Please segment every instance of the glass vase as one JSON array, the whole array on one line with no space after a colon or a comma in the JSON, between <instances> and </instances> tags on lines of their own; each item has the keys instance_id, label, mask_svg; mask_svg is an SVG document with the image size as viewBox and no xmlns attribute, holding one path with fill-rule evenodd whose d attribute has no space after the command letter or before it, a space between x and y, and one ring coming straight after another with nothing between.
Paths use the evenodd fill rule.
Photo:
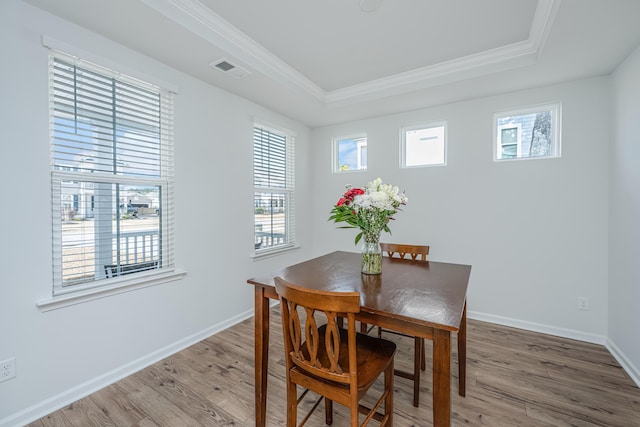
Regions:
<instances>
[{"instance_id":1,"label":"glass vase","mask_svg":"<svg viewBox=\"0 0 640 427\"><path fill-rule=\"evenodd\" d=\"M379 241L379 235L374 235L368 236L364 235L364 242L362 246L361 272L365 274L381 274L382 260L382 253Z\"/></svg>"}]
</instances>

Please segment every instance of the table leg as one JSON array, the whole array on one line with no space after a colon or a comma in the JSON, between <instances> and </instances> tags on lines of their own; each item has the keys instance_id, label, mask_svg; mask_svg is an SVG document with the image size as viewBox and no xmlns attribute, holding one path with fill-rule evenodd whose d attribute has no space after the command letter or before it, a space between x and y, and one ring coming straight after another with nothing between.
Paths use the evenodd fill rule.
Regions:
<instances>
[{"instance_id":1,"label":"table leg","mask_svg":"<svg viewBox=\"0 0 640 427\"><path fill-rule=\"evenodd\" d=\"M451 409L450 365L451 351L451 335L450 331L438 329L434 329L433 344L433 423L434 427L450 427Z\"/></svg>"},{"instance_id":2,"label":"table leg","mask_svg":"<svg viewBox=\"0 0 640 427\"><path fill-rule=\"evenodd\" d=\"M464 397L466 394L466 343L467 315L466 300L465 302L460 327L457 335L458 345L459 388L459 395Z\"/></svg>"},{"instance_id":3,"label":"table leg","mask_svg":"<svg viewBox=\"0 0 640 427\"><path fill-rule=\"evenodd\" d=\"M269 298L265 296L264 288L256 285L254 299L255 345L255 397L256 427L264 427L266 424L266 408L267 388L268 366L269 330Z\"/></svg>"}]
</instances>

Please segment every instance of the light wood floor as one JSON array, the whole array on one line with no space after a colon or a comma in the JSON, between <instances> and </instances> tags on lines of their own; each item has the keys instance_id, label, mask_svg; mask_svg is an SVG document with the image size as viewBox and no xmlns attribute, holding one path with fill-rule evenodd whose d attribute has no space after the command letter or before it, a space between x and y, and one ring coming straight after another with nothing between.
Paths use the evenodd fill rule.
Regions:
<instances>
[{"instance_id":1,"label":"light wood floor","mask_svg":"<svg viewBox=\"0 0 640 427\"><path fill-rule=\"evenodd\" d=\"M467 395L464 399L457 394L457 364L452 362L452 426L608 426L615 427L640 426L640 391L604 347L471 320L468 327L468 352ZM54 426L166 426L171 427L194 426L254 426L253 320L249 319L45 417L32 423L31 427ZM427 373L422 377L420 407L415 409L411 404L411 383L401 378L395 378L395 426L432 426L430 343L427 343ZM267 413L269 426L284 426L285 403L284 366L279 308L274 308L272 314L269 388ZM396 364L410 370L413 340L387 335L399 343ZM334 426L347 426L345 409L335 404ZM319 409L309 421L308 426L324 426L324 411Z\"/></svg>"}]
</instances>

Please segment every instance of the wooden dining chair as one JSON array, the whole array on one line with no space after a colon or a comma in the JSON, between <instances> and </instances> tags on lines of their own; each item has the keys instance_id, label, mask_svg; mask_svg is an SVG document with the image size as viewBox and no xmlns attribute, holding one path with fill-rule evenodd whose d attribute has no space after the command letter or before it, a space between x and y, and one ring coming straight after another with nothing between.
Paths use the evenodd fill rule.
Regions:
<instances>
[{"instance_id":1,"label":"wooden dining chair","mask_svg":"<svg viewBox=\"0 0 640 427\"><path fill-rule=\"evenodd\" d=\"M309 390L321 395L299 426L304 425L321 401L325 398L325 422L330 425L333 421L333 401L350 408L350 427L366 426L372 418L378 420L381 426L393 426L393 388L395 343L356 332L355 314L360 311L360 294L356 292L334 292L314 290L298 286L276 276L275 285L281 304L286 366L287 400L287 427L297 427L297 406ZM359 403L370 388L384 372L384 387L380 397L370 409ZM363 422L359 425L359 413L366 414ZM347 318L347 329L341 327L343 318ZM306 390L298 397L298 385ZM318 322L327 321L319 327Z\"/></svg>"},{"instance_id":2,"label":"wooden dining chair","mask_svg":"<svg viewBox=\"0 0 640 427\"><path fill-rule=\"evenodd\" d=\"M410 337L414 339L414 365L413 372L409 372L396 369L395 374L400 377L412 380L414 384L413 399L413 406L418 407L419 403L420 373L426 369L426 345L424 339L419 337L412 337L395 331L378 328L378 336L381 337L383 332L388 332L398 335ZM431 247L423 245L414 245L387 243L380 243L383 254L389 257L405 258L410 258L416 260L426 261Z\"/></svg>"}]
</instances>

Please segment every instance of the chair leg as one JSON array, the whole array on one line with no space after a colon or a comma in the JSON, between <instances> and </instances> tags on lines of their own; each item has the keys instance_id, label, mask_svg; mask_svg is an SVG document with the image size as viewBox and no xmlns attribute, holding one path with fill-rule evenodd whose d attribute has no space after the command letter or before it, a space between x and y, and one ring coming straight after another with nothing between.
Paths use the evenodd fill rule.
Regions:
<instances>
[{"instance_id":1,"label":"chair leg","mask_svg":"<svg viewBox=\"0 0 640 427\"><path fill-rule=\"evenodd\" d=\"M419 337L414 337L414 363L413 380L414 384L413 401L413 407L419 407L420 372L426 370L426 344L424 339ZM381 338L382 332L382 328L378 326L378 337ZM410 376L400 375L406 378L411 378Z\"/></svg>"},{"instance_id":2,"label":"chair leg","mask_svg":"<svg viewBox=\"0 0 640 427\"><path fill-rule=\"evenodd\" d=\"M350 427L359 427L359 407L358 400L357 396L352 396L351 400L352 400L351 404L350 405Z\"/></svg>"},{"instance_id":3,"label":"chair leg","mask_svg":"<svg viewBox=\"0 0 640 427\"><path fill-rule=\"evenodd\" d=\"M384 377L384 388L388 393L385 399L384 408L385 408L384 413L386 416L388 413L388 419L387 426L393 426L393 420L394 406L393 402L394 380L394 360L392 359L389 367L385 370Z\"/></svg>"},{"instance_id":4,"label":"chair leg","mask_svg":"<svg viewBox=\"0 0 640 427\"><path fill-rule=\"evenodd\" d=\"M419 404L420 375L421 368L421 364L422 356L421 358L423 343L423 339L416 337L414 340L414 379L413 406L418 408Z\"/></svg>"},{"instance_id":5,"label":"chair leg","mask_svg":"<svg viewBox=\"0 0 640 427\"><path fill-rule=\"evenodd\" d=\"M360 322L360 332L363 334L367 334L368 325L366 323L362 322Z\"/></svg>"},{"instance_id":6,"label":"chair leg","mask_svg":"<svg viewBox=\"0 0 640 427\"><path fill-rule=\"evenodd\" d=\"M330 400L325 397L325 421L326 425L332 425L333 419L333 401Z\"/></svg>"},{"instance_id":7,"label":"chair leg","mask_svg":"<svg viewBox=\"0 0 640 427\"><path fill-rule=\"evenodd\" d=\"M287 427L297 427L297 386L294 382L289 382L287 389Z\"/></svg>"}]
</instances>

